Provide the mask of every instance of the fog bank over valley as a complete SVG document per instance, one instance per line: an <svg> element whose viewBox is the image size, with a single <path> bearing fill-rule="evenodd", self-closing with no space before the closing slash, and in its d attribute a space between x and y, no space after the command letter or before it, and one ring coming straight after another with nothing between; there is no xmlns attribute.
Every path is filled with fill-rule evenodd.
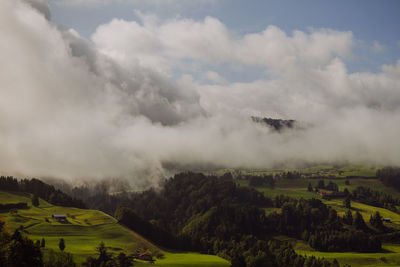
<svg viewBox="0 0 400 267"><path fill-rule="evenodd" d="M83 179L126 178L131 184L139 186L157 184L160 179L180 170L214 168L266 168L285 165L294 166L308 163L337 162L389 165L400 165L400 60L394 65L383 65L379 72L350 72L345 62L352 59L359 40L352 32L324 28L287 32L272 24L262 31L239 35L216 18L209 17L199 20L178 17L165 20L153 15L136 11L142 21L129 21L117 18L99 26L89 39L82 37L75 29L66 29L53 23L48 5L42 0L1 0L0 6L0 169L3 174L21 177L55 177L73 181ZM245 70L255 68L264 72L263 78L246 81L232 81L217 70L224 65ZM252 116L295 120L308 127L295 127L277 131L253 121Z"/></svg>

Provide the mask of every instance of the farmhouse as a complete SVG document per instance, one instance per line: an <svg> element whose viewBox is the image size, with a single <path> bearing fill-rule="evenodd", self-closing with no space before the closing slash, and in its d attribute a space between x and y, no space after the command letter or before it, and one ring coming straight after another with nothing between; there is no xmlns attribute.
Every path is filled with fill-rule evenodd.
<svg viewBox="0 0 400 267"><path fill-rule="evenodd" d="M52 214L52 218L57 221L60 222L67 222L67 218L66 215L60 214Z"/></svg>
<svg viewBox="0 0 400 267"><path fill-rule="evenodd" d="M386 222L391 222L391 219L389 218L383 218L383 221Z"/></svg>

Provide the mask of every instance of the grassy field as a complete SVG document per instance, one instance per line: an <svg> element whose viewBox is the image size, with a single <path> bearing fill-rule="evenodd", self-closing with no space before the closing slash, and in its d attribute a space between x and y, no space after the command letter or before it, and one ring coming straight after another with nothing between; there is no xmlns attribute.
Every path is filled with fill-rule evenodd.
<svg viewBox="0 0 400 267"><path fill-rule="evenodd" d="M308 256L313 256L321 258L332 259L337 259L341 265L345 264L349 264L353 267L364 266L400 266L400 244L382 244L383 251L378 253L367 253L345 252L322 252L316 251L312 248L304 241L291 238L284 236L275 237L281 241L285 241L290 243L298 254Z"/></svg>
<svg viewBox="0 0 400 267"><path fill-rule="evenodd" d="M158 266L171 267L177 266L181 267L185 266L201 267L205 266L220 267L230 266L229 262L221 258L214 256L210 255L206 255L195 253L165 253L165 258L163 259L157 260L155 264Z"/></svg>
<svg viewBox="0 0 400 267"><path fill-rule="evenodd" d="M153 265L138 262L134 265L141 266L200 266L204 267L219 266L230 266L230 263L216 256L193 253L173 253L163 251L139 235L119 224L113 217L96 210L87 210L54 206L41 199L38 207L31 206L30 194L17 194L0 191L0 203L4 204L9 203L25 202L29 204L29 209L21 209L14 211L0 213L0 219L6 222L6 230L12 232L18 228L23 227L23 232L33 240L39 240L45 238L47 248L58 250L58 243L60 238L64 238L66 245L65 251L72 253L76 262L81 263L89 256L94 256L96 252L95 249L102 240L110 252L117 254L123 252L129 254L138 251L149 251L155 254L161 253L165 255ZM51 218L52 214L63 214L67 215L68 223L60 223L55 221Z"/></svg>
<svg viewBox="0 0 400 267"><path fill-rule="evenodd" d="M322 252L315 251L310 247L305 242L296 240L294 247L297 253L303 255L312 256L311 255L322 258L332 259L336 258L340 264L348 264L353 267L362 266L400 266L400 244L383 244L383 252L377 253L362 253L346 252L342 253Z"/></svg>
<svg viewBox="0 0 400 267"><path fill-rule="evenodd" d="M313 192L308 192L307 189L308 182L304 179L296 179L288 181L285 179L279 179L274 187L264 186L259 186L255 187L258 191L262 192L267 196L272 198L279 195L287 195L296 198L303 198L307 199L316 198L321 198L320 195ZM249 186L249 182L245 180L238 180L237 183L241 186ZM290 184L291 181L294 184Z"/></svg>

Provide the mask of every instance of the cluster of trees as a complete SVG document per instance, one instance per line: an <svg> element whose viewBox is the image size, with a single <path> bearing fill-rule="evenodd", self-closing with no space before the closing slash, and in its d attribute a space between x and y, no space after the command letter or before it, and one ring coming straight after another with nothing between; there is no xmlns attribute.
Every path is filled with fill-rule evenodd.
<svg viewBox="0 0 400 267"><path fill-rule="evenodd" d="M43 260L42 253L39 246L38 246L31 240L21 235L21 233L17 230L11 235L6 232L1 230L0 237L0 266L9 267L39 267L43 266ZM3 224L1 224L0 228L3 228Z"/></svg>
<svg viewBox="0 0 400 267"><path fill-rule="evenodd" d="M118 256L114 257L113 254L107 251L107 248L103 242L101 242L99 246L96 249L97 253L97 257L91 257L90 255L82 265L84 266L91 267L98 267L102 266L113 267L128 267L133 266L133 257L131 256L127 256L125 253L121 252Z"/></svg>
<svg viewBox="0 0 400 267"><path fill-rule="evenodd" d="M8 177L0 176L0 190L29 193L33 194L36 199L32 199L33 205L38 204L38 197L43 199L54 205L63 206L82 208L87 208L83 201L75 198L73 198L59 190L55 189L54 186L45 183L39 180L34 178L30 179L24 179L19 181L12 177Z"/></svg>
<svg viewBox="0 0 400 267"><path fill-rule="evenodd" d="M52 250L48 250L48 255L44 261L43 267L74 267L77 265L76 264L73 259L73 254L62 251L58 252L51 249Z"/></svg>
<svg viewBox="0 0 400 267"><path fill-rule="evenodd" d="M282 234L305 240L312 247L321 251L357 251L362 252L381 251L381 244L378 238L372 237L369 229L366 225L360 213L356 213L354 220L352 214L347 214L342 218L338 216L336 211L323 203L320 200L314 199L307 200L303 199L298 200L289 198L281 198L277 201L281 206L281 213L273 213L266 218L271 232L275 229ZM348 224L349 226L345 227L344 224Z"/></svg>
<svg viewBox="0 0 400 267"><path fill-rule="evenodd" d="M233 249L230 251L232 260L230 265L233 267L247 267L281 266L306 267L304 266L329 267L336 267L340 266L336 259L333 262L311 256L312 257L303 256L296 253L290 244L276 240L265 241L258 239L250 235L248 236L244 236L240 242L233 242Z"/></svg>
<svg viewBox="0 0 400 267"><path fill-rule="evenodd" d="M243 178L249 181L249 185L252 186L268 186L272 187L275 185L275 181L272 175L259 175L261 176L253 175L242 175L242 179Z"/></svg>
<svg viewBox="0 0 400 267"><path fill-rule="evenodd" d="M383 224L383 219L379 212L378 211L374 213L376 214L370 216L370 220L369 221L371 225L377 229L382 230L386 229L385 228Z"/></svg>
<svg viewBox="0 0 400 267"><path fill-rule="evenodd" d="M364 187L360 186L353 190L351 194L351 198L358 201L372 206L385 208L390 210L396 212L398 211L396 206L400 206L400 199L398 198L394 198L393 196L386 193L374 190Z"/></svg>
<svg viewBox="0 0 400 267"><path fill-rule="evenodd" d="M18 202L20 203L1 204L0 205L0 211L8 211L12 209L27 209L28 207L27 203L23 202Z"/></svg>
<svg viewBox="0 0 400 267"><path fill-rule="evenodd" d="M330 251L342 252L346 251L369 252L375 252L381 250L381 241L377 237L369 235L362 231L354 230L345 231L339 230L341 231L324 231L316 232L310 235L308 242L312 247L320 251Z"/></svg>
<svg viewBox="0 0 400 267"><path fill-rule="evenodd" d="M339 188L337 184L331 181L326 185L325 186L325 181L321 179L318 182L318 183L315 188L318 189L322 189L329 190L335 192L339 192Z"/></svg>
<svg viewBox="0 0 400 267"><path fill-rule="evenodd" d="M297 179L301 178L301 173L294 171L293 172L289 171L288 172L284 172L280 174L281 179L282 178L289 179Z"/></svg>
<svg viewBox="0 0 400 267"><path fill-rule="evenodd" d="M382 183L388 186L394 187L396 189L400 191L400 167L384 167L376 172L377 177L382 181Z"/></svg>
<svg viewBox="0 0 400 267"><path fill-rule="evenodd" d="M145 220L138 216L132 209L125 207L120 206L116 211L114 215L118 222L133 230L139 234L143 236L156 243L165 247L175 248L179 248L176 237L170 233L162 229L155 224Z"/></svg>

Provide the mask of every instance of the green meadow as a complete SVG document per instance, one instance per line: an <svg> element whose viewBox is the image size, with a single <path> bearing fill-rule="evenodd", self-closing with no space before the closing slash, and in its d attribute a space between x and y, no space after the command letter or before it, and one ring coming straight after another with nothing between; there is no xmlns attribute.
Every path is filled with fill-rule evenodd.
<svg viewBox="0 0 400 267"><path fill-rule="evenodd" d="M164 258L156 261L156 266L172 267L177 266L181 267L186 266L201 267L208 266L219 267L223 267L230 266L229 262L221 258L211 255L207 255L195 253L170 253L166 252Z"/></svg>
<svg viewBox="0 0 400 267"><path fill-rule="evenodd" d="M54 206L45 201L40 198L38 207L31 206L30 194L11 193L0 191L0 204L24 202L28 203L29 208L0 213L0 219L6 223L5 228L10 232L22 227L22 232L33 240L39 240L45 238L47 248L58 250L58 243L60 238L64 238L66 245L65 251L73 254L75 262L82 263L89 256L95 256L96 253L95 248L103 241L108 250L116 255L122 252L129 254L138 251L150 251L153 255L162 254L162 258L156 260L155 266L200 266L204 267L219 266L230 266L229 262L216 256L210 255L204 255L196 253L175 253L164 251L134 232L121 225L112 217L100 211ZM63 214L67 215L68 223L60 223L52 219L52 214ZM144 262L134 262L138 266L154 266Z"/></svg>
<svg viewBox="0 0 400 267"><path fill-rule="evenodd" d="M400 266L400 244L383 244L383 252L377 253L364 253L342 252L338 253L326 252L321 252L315 251L302 241L297 241L297 243L294 247L297 253L304 255L311 256L311 255L322 258L331 259L336 258L340 264L348 264L353 267L362 266Z"/></svg>
<svg viewBox="0 0 400 267"><path fill-rule="evenodd" d="M353 266L351 267L366 266L400 266L400 244L383 244L383 251L378 253L366 253L344 252L322 252L316 251L312 248L304 241L298 240L284 236L278 236L277 239L291 243L296 252L302 255L309 256L313 256L321 258L332 259L336 258L341 265L346 264Z"/></svg>

